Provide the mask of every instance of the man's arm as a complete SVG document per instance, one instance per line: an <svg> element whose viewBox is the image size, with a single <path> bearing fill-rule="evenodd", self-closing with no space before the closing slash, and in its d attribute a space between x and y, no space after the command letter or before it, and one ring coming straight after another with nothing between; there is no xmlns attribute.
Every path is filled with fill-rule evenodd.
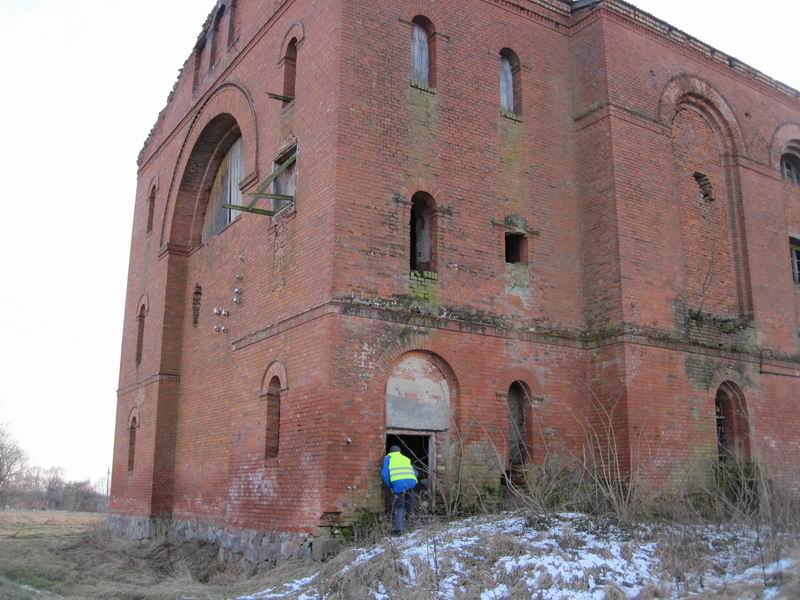
<svg viewBox="0 0 800 600"><path fill-rule="evenodd" d="M389 474L389 458L388 456L384 458L382 467L381 472L382 478L384 482L387 487L391 487L391 484Z"/></svg>

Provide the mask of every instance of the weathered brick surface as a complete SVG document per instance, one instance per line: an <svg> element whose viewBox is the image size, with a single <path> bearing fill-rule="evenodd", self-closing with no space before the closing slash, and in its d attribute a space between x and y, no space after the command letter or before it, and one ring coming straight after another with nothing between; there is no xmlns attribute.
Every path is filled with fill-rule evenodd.
<svg viewBox="0 0 800 600"><path fill-rule="evenodd" d="M566 2L522 0L237 0L232 39L225 21L215 43L217 64L209 68L210 40L196 69L196 48L142 152L132 241L117 415L112 505L116 530L145 531L152 523L205 523L206 532L284 532L296 541L382 504L378 467L385 448L387 383L406 352L427 353L450 387L450 426L435 436L444 469L447 450L460 446L485 484L497 485L507 451L507 391L520 380L534 399L526 410L525 439L535 460L550 451L580 452L586 422L598 427L611 409L623 463L657 470L662 481L715 450L714 407L715 390L727 380L742 390L750 417L752 452L767 461L775 478L793 478L789 465L797 462L798 328L800 301L788 258L788 237L800 233L800 188L783 182L778 168L782 149L800 136L800 102L786 88L615 0L572 14ZM246 193L271 172L274 159L296 143L299 150L297 204L273 218L244 214L204 244L199 239L210 181L237 127L244 139ZM435 274L408 274L411 197L422 191L434 198ZM436 85L427 91L410 85L411 19L426 16L435 26ZM500 115L499 56L506 46L521 58L521 119ZM279 454L265 457L266 390L274 376L282 386ZM288 108L266 94L284 90L282 57L291 38L298 39L296 99ZM508 227L528 232L527 264L504 264L504 236ZM135 365L139 308L146 307L142 363ZM127 470L131 414L137 415L135 466ZM156 189L154 229L147 234L147 203ZM193 323L192 302L197 284L203 288L198 323ZM706 176L713 198L702 198L695 173Z"/></svg>

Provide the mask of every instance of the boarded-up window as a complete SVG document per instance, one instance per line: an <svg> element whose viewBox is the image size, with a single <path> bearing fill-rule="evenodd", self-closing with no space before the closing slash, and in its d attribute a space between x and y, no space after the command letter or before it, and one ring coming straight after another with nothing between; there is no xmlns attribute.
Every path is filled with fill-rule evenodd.
<svg viewBox="0 0 800 600"><path fill-rule="evenodd" d="M135 363L137 367L141 364L143 355L143 345L145 328L146 312L146 306L142 304L137 316L137 341L135 359Z"/></svg>
<svg viewBox="0 0 800 600"><path fill-rule="evenodd" d="M796 185L800 185L800 160L792 154L784 154L781 159L781 168L783 179L786 181Z"/></svg>
<svg viewBox="0 0 800 600"><path fill-rule="evenodd" d="M296 84L297 46L297 39L292 39L288 45L283 64L284 73L283 96L288 99L284 101L284 105L289 103L295 98L296 90Z"/></svg>
<svg viewBox="0 0 800 600"><path fill-rule="evenodd" d="M500 84L501 106L501 110L508 113L521 114L520 88L520 65L518 57L512 50L506 48L501 51L500 60Z"/></svg>
<svg viewBox="0 0 800 600"><path fill-rule="evenodd" d="M213 182L206 211L203 232L203 241L205 241L231 223L235 216L235 211L222 206L226 204L242 205L243 197L239 184L244 176L244 151L243 141L240 136L233 144L221 162Z"/></svg>
<svg viewBox="0 0 800 600"><path fill-rule="evenodd" d="M154 216L156 195L156 191L155 186L151 191L148 201L147 226L146 231L148 234L152 232Z"/></svg>
<svg viewBox="0 0 800 600"><path fill-rule="evenodd" d="M435 32L432 23L424 17L418 16L413 19L412 26L412 81L427 87L435 87Z"/></svg>
<svg viewBox="0 0 800 600"><path fill-rule="evenodd" d="M413 196L410 220L410 271L418 271L435 272L436 224L433 197L423 192L418 192Z"/></svg>
<svg viewBox="0 0 800 600"><path fill-rule="evenodd" d="M265 458L268 459L277 457L279 453L280 439L280 417L281 385L278 377L273 377L269 385L266 400L266 421L265 444Z"/></svg>

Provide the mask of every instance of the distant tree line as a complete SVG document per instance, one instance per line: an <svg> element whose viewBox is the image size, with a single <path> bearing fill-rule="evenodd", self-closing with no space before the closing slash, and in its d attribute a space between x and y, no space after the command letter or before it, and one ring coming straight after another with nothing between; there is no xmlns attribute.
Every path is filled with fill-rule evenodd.
<svg viewBox="0 0 800 600"><path fill-rule="evenodd" d="M107 509L106 482L104 477L93 484L89 481L65 481L63 469L55 467L47 469L41 467L28 465L23 451L8 432L7 428L0 422L0 510L6 508L36 510L54 510L84 512L103 512Z"/></svg>

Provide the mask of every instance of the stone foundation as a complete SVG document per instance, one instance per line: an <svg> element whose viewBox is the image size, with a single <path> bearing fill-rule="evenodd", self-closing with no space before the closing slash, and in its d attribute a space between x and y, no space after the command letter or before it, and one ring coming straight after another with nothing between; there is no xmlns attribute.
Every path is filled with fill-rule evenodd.
<svg viewBox="0 0 800 600"><path fill-rule="evenodd" d="M326 545L326 538L316 539L313 535L302 533L270 532L248 529L226 527L195 521L186 521L140 517L123 516L110 514L108 518L108 525L114 535L132 540L163 539L174 544L198 542L217 545L219 549L219 559L227 563L242 563L255 566L264 563L274 564L283 560L295 559L310 560L317 555L315 544L321 547Z"/></svg>

